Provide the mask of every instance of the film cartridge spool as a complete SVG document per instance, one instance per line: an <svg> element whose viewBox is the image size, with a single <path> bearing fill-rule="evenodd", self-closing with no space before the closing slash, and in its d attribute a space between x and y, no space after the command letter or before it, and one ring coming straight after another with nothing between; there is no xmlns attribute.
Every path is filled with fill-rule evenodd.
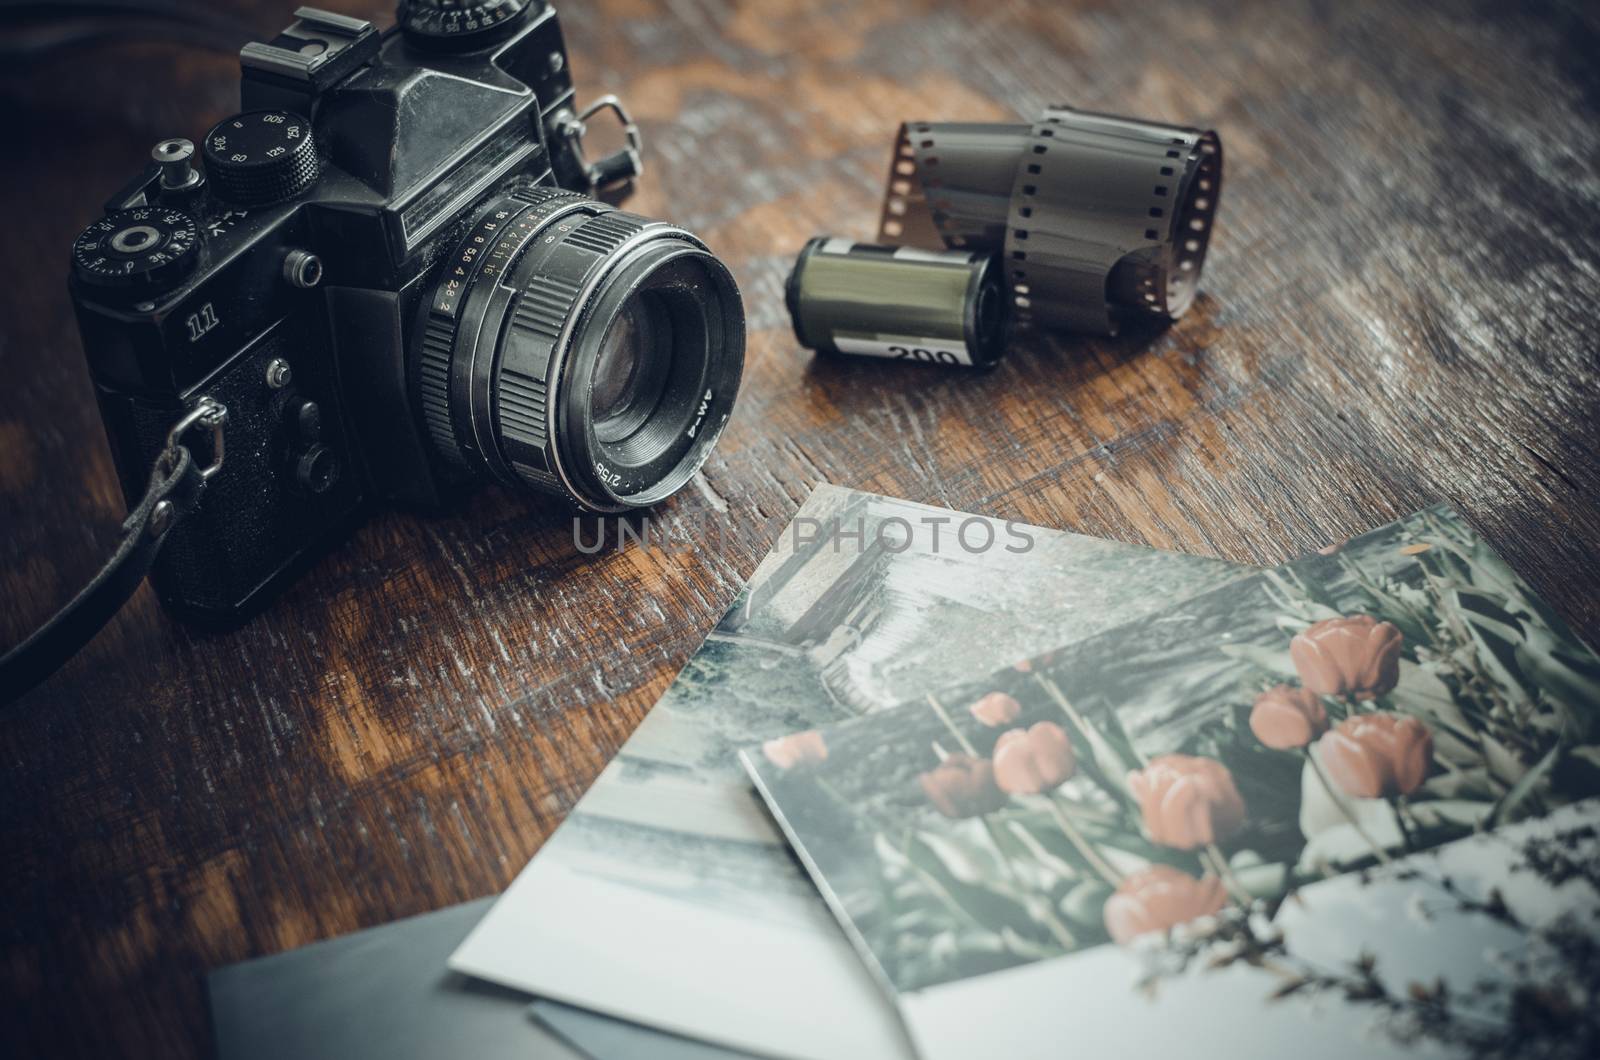
<svg viewBox="0 0 1600 1060"><path fill-rule="evenodd" d="M865 356L927 363L986 367L996 362L1005 350L1006 299L1000 265L994 255L968 251L883 246L821 236L810 239L799 255L786 285L786 300L799 344L820 353Z"/></svg>

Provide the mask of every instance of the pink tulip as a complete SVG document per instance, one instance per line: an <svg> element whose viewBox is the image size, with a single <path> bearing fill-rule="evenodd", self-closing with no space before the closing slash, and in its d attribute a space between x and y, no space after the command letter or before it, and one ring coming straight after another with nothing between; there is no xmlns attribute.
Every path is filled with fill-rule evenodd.
<svg viewBox="0 0 1600 1060"><path fill-rule="evenodd" d="M1226 903L1226 891L1222 881L1212 875L1197 879L1171 866L1154 863L1124 879L1104 905L1103 915L1107 931L1116 942L1125 945L1140 935L1160 931L1203 917L1216 914Z"/></svg>
<svg viewBox="0 0 1600 1060"><path fill-rule="evenodd" d="M1381 713L1353 715L1323 736L1317 745L1318 757L1330 781L1341 790L1354 798L1373 798L1410 795L1423 783L1431 767L1433 756L1433 738L1430 730L1416 718L1396 714Z"/></svg>
<svg viewBox="0 0 1600 1060"><path fill-rule="evenodd" d="M968 818L995 811L1005 804L1007 797L996 785L993 766L990 760L959 753L947 756L937 767L919 776L919 783L926 797L943 816L954 819Z"/></svg>
<svg viewBox="0 0 1600 1060"><path fill-rule="evenodd" d="M1328 728L1327 712L1320 698L1307 690L1279 684L1256 697L1248 722L1252 731L1264 746L1279 750L1290 750L1304 747Z"/></svg>
<svg viewBox="0 0 1600 1060"><path fill-rule="evenodd" d="M969 711L973 717L986 726L997 727L1008 725L1015 721L1021 713L1022 707L1011 695L996 691L984 696L970 706Z"/></svg>
<svg viewBox="0 0 1600 1060"><path fill-rule="evenodd" d="M1060 651L1051 651L1026 659L1017 662L1012 665L1013 670L1025 673L1030 673L1034 671L1036 666L1048 668L1054 664L1060 654Z"/></svg>
<svg viewBox="0 0 1600 1060"><path fill-rule="evenodd" d="M803 765L814 765L827 759L828 751L824 737L815 729L767 741L762 747L763 755L774 765L783 770L787 770Z"/></svg>
<svg viewBox="0 0 1600 1060"><path fill-rule="evenodd" d="M1128 785L1140 805L1145 826L1153 841L1166 846L1188 850L1219 841L1239 829L1245 821L1245 806L1229 770L1214 759L1169 753L1155 758L1142 770L1128 774Z"/></svg>
<svg viewBox="0 0 1600 1060"><path fill-rule="evenodd" d="M1042 721L1025 730L1014 729L1002 735L996 743L993 759L995 781L1000 789L1010 794L1037 794L1058 787L1075 773L1076 763L1073 747L1065 731L1055 723Z"/></svg>
<svg viewBox="0 0 1600 1060"><path fill-rule="evenodd" d="M1398 682L1403 636L1395 626L1365 614L1321 620L1294 637L1290 645L1290 657L1306 689L1320 695L1350 696L1359 700L1371 700L1393 689Z"/></svg>

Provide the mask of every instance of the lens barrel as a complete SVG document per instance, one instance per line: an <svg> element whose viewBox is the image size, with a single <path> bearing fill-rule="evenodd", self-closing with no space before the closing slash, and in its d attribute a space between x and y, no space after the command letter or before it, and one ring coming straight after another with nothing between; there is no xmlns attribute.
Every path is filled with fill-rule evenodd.
<svg viewBox="0 0 1600 1060"><path fill-rule="evenodd" d="M560 189L520 185L485 208L445 263L425 313L415 365L416 394L426 429L440 457L461 469L560 496L587 510L611 512L654 504L680 489L706 459L730 416L744 364L744 313L737 287L725 266L691 234Z"/></svg>

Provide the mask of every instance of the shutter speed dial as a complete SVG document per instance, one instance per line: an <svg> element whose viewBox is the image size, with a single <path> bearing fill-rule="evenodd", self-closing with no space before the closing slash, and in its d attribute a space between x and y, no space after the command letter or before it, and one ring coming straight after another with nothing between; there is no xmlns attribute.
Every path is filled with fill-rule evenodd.
<svg viewBox="0 0 1600 1060"><path fill-rule="evenodd" d="M310 120L288 111L267 110L244 113L224 120L206 134L202 150L207 173L214 193L225 202L245 206L267 206L301 194L317 180L319 169Z"/></svg>
<svg viewBox="0 0 1600 1060"><path fill-rule="evenodd" d="M169 286L188 272L195 262L199 237L197 223L188 213L165 207L141 207L111 214L89 226L75 239L72 255L77 276L84 281L98 286L119 288Z"/></svg>

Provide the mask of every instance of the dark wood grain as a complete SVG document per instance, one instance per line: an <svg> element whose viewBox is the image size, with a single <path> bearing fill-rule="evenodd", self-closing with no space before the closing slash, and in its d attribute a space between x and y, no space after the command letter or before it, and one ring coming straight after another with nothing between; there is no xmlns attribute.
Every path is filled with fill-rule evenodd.
<svg viewBox="0 0 1600 1060"><path fill-rule="evenodd" d="M681 532L720 527L716 547L587 557L573 549L569 517L495 488L442 515L381 512L265 614L235 633L204 636L165 618L147 589L80 658L0 719L0 1054L193 1057L210 1051L202 978L207 968L497 891L528 860L691 653L812 484L821 480L1135 542L1266 564L1440 500L1453 502L1593 642L1600 639L1600 371L1600 65L1600 9L1578 3L1069 3L570 0L562 9L580 92L620 91L643 120L650 150L649 176L630 209L671 217L703 235L735 268L751 314L748 379L732 428L698 482L657 513ZM1221 129L1230 172L1201 299L1178 326L1155 336L1035 342L988 375L810 360L789 334L780 288L793 252L815 232L870 237L894 127L904 118L1005 119L1053 101ZM236 104L237 66L229 57L141 42L79 51L0 76L5 123L0 256L0 639L11 643L98 565L123 511L63 288L67 243L158 137L197 134ZM288 21L287 2L239 7L263 31ZM327 7L372 14L388 5L320 0Z"/></svg>

